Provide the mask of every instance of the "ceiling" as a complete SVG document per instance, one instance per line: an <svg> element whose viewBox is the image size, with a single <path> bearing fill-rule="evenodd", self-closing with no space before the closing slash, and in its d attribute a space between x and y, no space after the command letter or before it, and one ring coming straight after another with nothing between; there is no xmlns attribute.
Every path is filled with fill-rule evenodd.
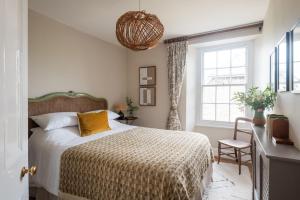
<svg viewBox="0 0 300 200"><path fill-rule="evenodd" d="M268 6L268 0L141 0L141 9L157 15L165 27L164 39L180 36L199 33L249 23L263 20ZM118 44L115 34L115 24L119 16L130 10L138 10L138 0L29 0L29 8L33 10L79 30L97 37L108 42Z"/></svg>

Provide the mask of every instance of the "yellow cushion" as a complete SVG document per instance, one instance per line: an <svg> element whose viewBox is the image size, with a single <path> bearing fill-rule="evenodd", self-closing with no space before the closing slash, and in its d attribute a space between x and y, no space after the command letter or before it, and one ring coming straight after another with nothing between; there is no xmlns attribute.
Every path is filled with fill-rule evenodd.
<svg viewBox="0 0 300 200"><path fill-rule="evenodd" d="M109 126L108 119L108 115L106 111L101 111L103 112L87 113L77 113L78 119L79 128L81 137L87 136L100 132L106 131L111 129Z"/></svg>

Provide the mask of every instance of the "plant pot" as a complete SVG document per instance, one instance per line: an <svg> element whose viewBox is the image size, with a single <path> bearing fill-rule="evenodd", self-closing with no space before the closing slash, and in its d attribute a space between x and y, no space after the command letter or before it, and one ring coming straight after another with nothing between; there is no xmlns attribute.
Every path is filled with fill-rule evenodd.
<svg viewBox="0 0 300 200"><path fill-rule="evenodd" d="M256 112L255 113L253 119L253 124L256 126L264 126L266 124L266 120L264 114L264 109L258 109L254 111Z"/></svg>
<svg viewBox="0 0 300 200"><path fill-rule="evenodd" d="M128 117L134 117L133 111L128 111Z"/></svg>

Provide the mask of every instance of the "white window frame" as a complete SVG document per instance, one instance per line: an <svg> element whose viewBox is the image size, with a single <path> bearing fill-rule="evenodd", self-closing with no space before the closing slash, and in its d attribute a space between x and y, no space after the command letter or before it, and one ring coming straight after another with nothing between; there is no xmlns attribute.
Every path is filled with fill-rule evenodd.
<svg viewBox="0 0 300 200"><path fill-rule="evenodd" d="M198 71L196 76L201 78L197 78L197 85L199 89L197 91L197 102L201 102L196 104L196 110L197 108L196 117L196 126L212 127L223 128L233 128L234 126L234 122L227 122L211 120L202 120L202 104L203 106L202 97L202 84L204 68L203 65L204 65L204 61L203 57L205 52L225 50L235 48L241 48L245 47L247 52L246 58L247 68L247 77L246 90L252 86L253 84L253 76L254 60L254 56L253 41L252 40L248 41L238 42L218 45L206 47L199 48L198 55L200 59L200 66L197 71ZM245 107L245 116L249 118L252 114L252 112L249 108ZM227 84L230 85L232 84Z"/></svg>

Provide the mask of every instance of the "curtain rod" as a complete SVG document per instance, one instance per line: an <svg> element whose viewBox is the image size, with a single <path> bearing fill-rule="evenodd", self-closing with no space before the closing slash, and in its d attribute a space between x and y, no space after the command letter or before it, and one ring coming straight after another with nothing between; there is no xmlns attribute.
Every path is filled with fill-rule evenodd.
<svg viewBox="0 0 300 200"><path fill-rule="evenodd" d="M205 36L212 35L216 34L229 32L233 31L246 29L251 28L255 28L257 27L261 32L263 25L263 21L259 21L257 22L241 25L235 26L227 28L219 29L211 31L195 34L186 36L173 38L164 40L164 42L165 44L170 43L183 41L195 39L196 38L200 38Z"/></svg>

